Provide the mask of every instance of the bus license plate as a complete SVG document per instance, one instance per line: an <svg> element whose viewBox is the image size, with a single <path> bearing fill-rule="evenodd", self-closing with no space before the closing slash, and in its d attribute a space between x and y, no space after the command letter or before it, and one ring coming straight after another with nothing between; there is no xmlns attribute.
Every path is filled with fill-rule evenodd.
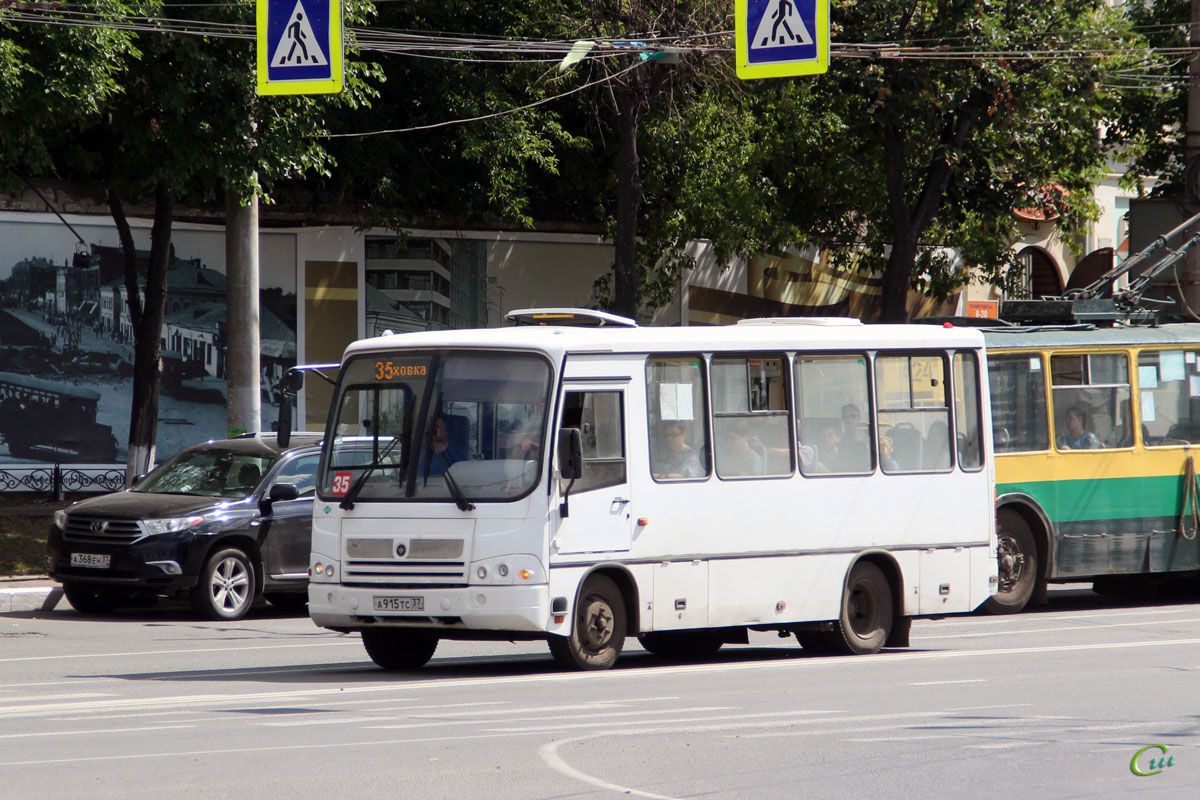
<svg viewBox="0 0 1200 800"><path fill-rule="evenodd" d="M374 611L424 611L424 606L423 597L393 596L374 596L373 601Z"/></svg>
<svg viewBox="0 0 1200 800"><path fill-rule="evenodd" d="M70 559L71 566L76 567L81 567L107 569L111 564L111 555L103 554L72 553Z"/></svg>

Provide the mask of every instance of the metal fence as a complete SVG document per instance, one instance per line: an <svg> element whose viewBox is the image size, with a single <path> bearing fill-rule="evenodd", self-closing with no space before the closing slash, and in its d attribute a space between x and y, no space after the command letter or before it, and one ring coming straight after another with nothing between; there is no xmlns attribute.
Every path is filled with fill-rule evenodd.
<svg viewBox="0 0 1200 800"><path fill-rule="evenodd" d="M27 467L12 465L0 468L0 492L43 493L61 500L65 493L99 493L117 491L124 487L125 468L108 465L94 466L53 464Z"/></svg>

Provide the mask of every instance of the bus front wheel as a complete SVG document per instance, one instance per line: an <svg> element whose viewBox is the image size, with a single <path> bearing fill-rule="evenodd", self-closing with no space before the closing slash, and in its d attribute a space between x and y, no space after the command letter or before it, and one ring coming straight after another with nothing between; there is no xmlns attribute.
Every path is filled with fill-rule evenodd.
<svg viewBox="0 0 1200 800"><path fill-rule="evenodd" d="M1016 613L1023 609L1032 595L1038 579L1039 566L1036 545L1031 529L1023 517L1014 510L1005 508L997 512L997 549L999 586L997 592L984 603L983 609L994 614Z"/></svg>
<svg viewBox="0 0 1200 800"><path fill-rule="evenodd" d="M387 670L407 670L419 668L429 661L436 649L439 641L437 635L421 630L370 629L362 631L362 641L369 656L376 665Z"/></svg>
<svg viewBox="0 0 1200 800"><path fill-rule="evenodd" d="M566 636L552 636L549 640L549 649L555 660L563 666L574 669L593 670L607 669L615 663L622 650L626 633L625 603L617 586L608 576L596 575L587 580L579 594L570 634Z"/></svg>
<svg viewBox="0 0 1200 800"><path fill-rule="evenodd" d="M839 618L832 631L825 633L830 650L846 654L864 655L878 652L885 644L890 633L893 620L893 605L890 585L882 570L872 562L860 561L852 568L845 586Z"/></svg>

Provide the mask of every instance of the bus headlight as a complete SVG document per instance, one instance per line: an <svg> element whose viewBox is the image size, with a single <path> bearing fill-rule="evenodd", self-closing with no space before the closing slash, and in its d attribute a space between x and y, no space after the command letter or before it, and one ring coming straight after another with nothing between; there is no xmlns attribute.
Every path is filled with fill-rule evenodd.
<svg viewBox="0 0 1200 800"><path fill-rule="evenodd" d="M476 577L475 584L498 585L522 585L543 584L547 582L546 572L540 561L534 556L526 554L519 554L473 562L471 572Z"/></svg>
<svg viewBox="0 0 1200 800"><path fill-rule="evenodd" d="M310 570L310 582L336 582L338 571L336 564L332 561L327 559L317 558L312 563Z"/></svg>

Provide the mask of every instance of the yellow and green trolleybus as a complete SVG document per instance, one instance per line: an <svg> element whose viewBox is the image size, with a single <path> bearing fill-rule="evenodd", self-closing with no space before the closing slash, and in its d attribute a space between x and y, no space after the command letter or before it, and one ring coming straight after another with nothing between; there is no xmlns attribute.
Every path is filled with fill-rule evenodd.
<svg viewBox="0 0 1200 800"><path fill-rule="evenodd" d="M1197 491L1195 459L1200 442L1200 324L1168 324L1156 327L1116 326L999 327L986 329L997 504L999 591L988 603L993 611L1017 611L1043 597L1048 582L1093 581L1098 591L1117 591L1169 578L1195 575L1200 568L1200 542L1197 538Z"/></svg>

